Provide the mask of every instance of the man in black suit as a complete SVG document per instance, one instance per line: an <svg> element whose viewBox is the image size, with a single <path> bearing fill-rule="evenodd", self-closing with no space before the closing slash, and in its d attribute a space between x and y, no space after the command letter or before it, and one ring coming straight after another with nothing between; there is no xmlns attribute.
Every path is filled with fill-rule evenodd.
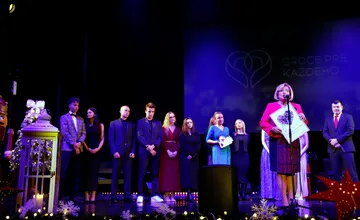
<svg viewBox="0 0 360 220"><path fill-rule="evenodd" d="M135 156L136 142L136 133L135 124L127 120L130 114L130 108L127 106L122 106L120 109L120 118L111 122L110 124L108 136L109 140L109 144L113 158L112 181L111 192L112 190L112 201L117 200L116 195L118 188L118 177L121 170L123 170L124 182L124 192L125 200L131 201L131 190L132 168L132 161Z"/></svg>
<svg viewBox="0 0 360 220"><path fill-rule="evenodd" d="M323 133L324 138L328 141L328 153L330 154L330 158L335 179L339 181L341 180L341 174L346 167L350 174L353 181L356 182L358 181L358 177L354 157L355 147L352 138L353 133L354 135L354 124L353 117L349 114L341 112L343 111L343 104L337 100L332 103L332 107L333 115L325 118Z"/></svg>
<svg viewBox="0 0 360 220"><path fill-rule="evenodd" d="M160 147L162 139L162 126L161 122L157 120L153 120L156 106L151 102L145 105L145 111L146 117L142 119L138 120L137 127L137 136L139 143L139 147L138 151L139 157L139 165L138 188L138 192L137 203L143 203L143 194L144 178L148 167L151 166L152 184L152 193L151 202L161 202L164 200L158 196L158 176L159 172L160 152Z"/></svg>

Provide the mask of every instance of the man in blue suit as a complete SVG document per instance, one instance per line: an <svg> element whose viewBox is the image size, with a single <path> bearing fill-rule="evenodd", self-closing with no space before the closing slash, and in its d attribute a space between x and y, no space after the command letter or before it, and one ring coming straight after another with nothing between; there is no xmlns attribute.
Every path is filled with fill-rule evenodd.
<svg viewBox="0 0 360 220"><path fill-rule="evenodd" d="M118 188L118 177L121 170L123 171L124 181L124 201L131 201L131 190L132 168L132 163L135 156L136 142L136 131L135 124L127 120L130 114L130 108L127 106L122 106L120 109L120 118L111 122L110 124L108 136L110 149L113 159L112 182L111 191L112 189L112 201L117 200L116 195Z"/></svg>
<svg viewBox="0 0 360 220"><path fill-rule="evenodd" d="M85 124L83 118L77 115L77 111L79 110L80 99L75 97L71 97L68 102L69 112L61 116L60 121L60 130L63 136L62 141L61 171L60 184L60 196L61 200L65 194L65 190L72 186L73 187L69 193L70 197L76 196L80 196L80 154L82 151L82 142L84 142L86 137L86 133Z"/></svg>
<svg viewBox="0 0 360 220"><path fill-rule="evenodd" d="M145 105L145 111L146 117L142 119L138 120L137 127L137 137L139 144L138 148L139 164L138 188L138 192L137 203L143 203L144 179L146 172L147 168L151 165L152 185L152 193L151 202L161 202L164 200L158 196L158 177L159 173L160 151L160 147L162 139L162 125L160 121L153 119L155 111L156 106L151 102Z"/></svg>
<svg viewBox="0 0 360 220"><path fill-rule="evenodd" d="M343 169L347 168L350 174L353 181L356 182L358 181L358 176L355 163L354 157L354 153L356 150L353 142L352 137L354 133L354 122L353 117L349 114L341 112L343 111L343 104L337 100L332 103L332 107L333 115L325 118L323 133L324 137L328 143L328 153L330 154L330 158L335 179L339 181L341 180L341 173L343 173Z"/></svg>

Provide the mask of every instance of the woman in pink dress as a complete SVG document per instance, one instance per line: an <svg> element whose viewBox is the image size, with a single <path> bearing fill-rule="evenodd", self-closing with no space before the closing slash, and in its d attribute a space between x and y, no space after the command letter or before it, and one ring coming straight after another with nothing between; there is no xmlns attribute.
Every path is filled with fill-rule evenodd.
<svg viewBox="0 0 360 220"><path fill-rule="evenodd" d="M298 139L292 142L292 149L281 133L281 129L277 127L270 117L271 114L282 108L287 108L287 100L289 100L290 104L295 108L301 120L307 123L307 121L300 105L292 102L294 95L293 91L290 85L286 83L278 85L274 94L274 98L277 102L268 103L260 121L260 126L270 137L269 141L270 159L270 170L277 173L277 184L281 193L282 197L283 206L289 206L290 200L294 199L294 187L292 183L292 175L300 171L300 145Z"/></svg>
<svg viewBox="0 0 360 220"><path fill-rule="evenodd" d="M180 146L179 142L180 130L175 124L176 120L175 114L172 112L168 112L165 117L163 124L163 138L161 147L160 158L159 184L159 192L164 193L164 198L165 202L175 202L174 192L180 191L180 176L179 155Z"/></svg>

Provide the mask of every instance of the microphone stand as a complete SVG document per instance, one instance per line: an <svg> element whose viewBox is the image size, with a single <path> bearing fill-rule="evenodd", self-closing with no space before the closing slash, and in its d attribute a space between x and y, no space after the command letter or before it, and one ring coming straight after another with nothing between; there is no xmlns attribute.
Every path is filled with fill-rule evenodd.
<svg viewBox="0 0 360 220"><path fill-rule="evenodd" d="M295 180L295 174L293 170L293 155L292 136L291 126L292 122L291 120L290 103L290 98L288 95L287 100L287 105L289 128L289 133L290 153L291 169L292 189L294 198L290 201L290 204L288 210L288 214L298 216L299 212L299 207L307 209L311 209L309 207L303 206L298 204L295 198L296 193ZM299 157L301 156L299 152ZM300 183L300 188L301 186L301 182ZM300 180L301 181L301 178L299 178ZM300 169L301 171L301 166Z"/></svg>

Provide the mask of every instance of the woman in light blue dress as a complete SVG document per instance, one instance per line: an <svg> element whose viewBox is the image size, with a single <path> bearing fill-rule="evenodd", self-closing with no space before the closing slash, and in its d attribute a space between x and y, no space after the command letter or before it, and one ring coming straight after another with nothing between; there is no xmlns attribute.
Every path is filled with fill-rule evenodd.
<svg viewBox="0 0 360 220"><path fill-rule="evenodd" d="M216 112L214 113L215 123L209 129L206 138L206 142L210 145L212 146L212 164L215 165L231 165L231 154L230 145L223 148L220 147L219 140L221 136L226 137L230 136L229 128L224 126L223 127L224 119L223 114L220 112Z"/></svg>
<svg viewBox="0 0 360 220"><path fill-rule="evenodd" d="M276 172L271 171L270 169L270 165L269 144L269 135L263 130L261 130L261 141L263 146L261 158L260 170L261 184L260 183L261 189L261 198L270 199L281 200L281 194L278 187L277 182L277 176Z"/></svg>

